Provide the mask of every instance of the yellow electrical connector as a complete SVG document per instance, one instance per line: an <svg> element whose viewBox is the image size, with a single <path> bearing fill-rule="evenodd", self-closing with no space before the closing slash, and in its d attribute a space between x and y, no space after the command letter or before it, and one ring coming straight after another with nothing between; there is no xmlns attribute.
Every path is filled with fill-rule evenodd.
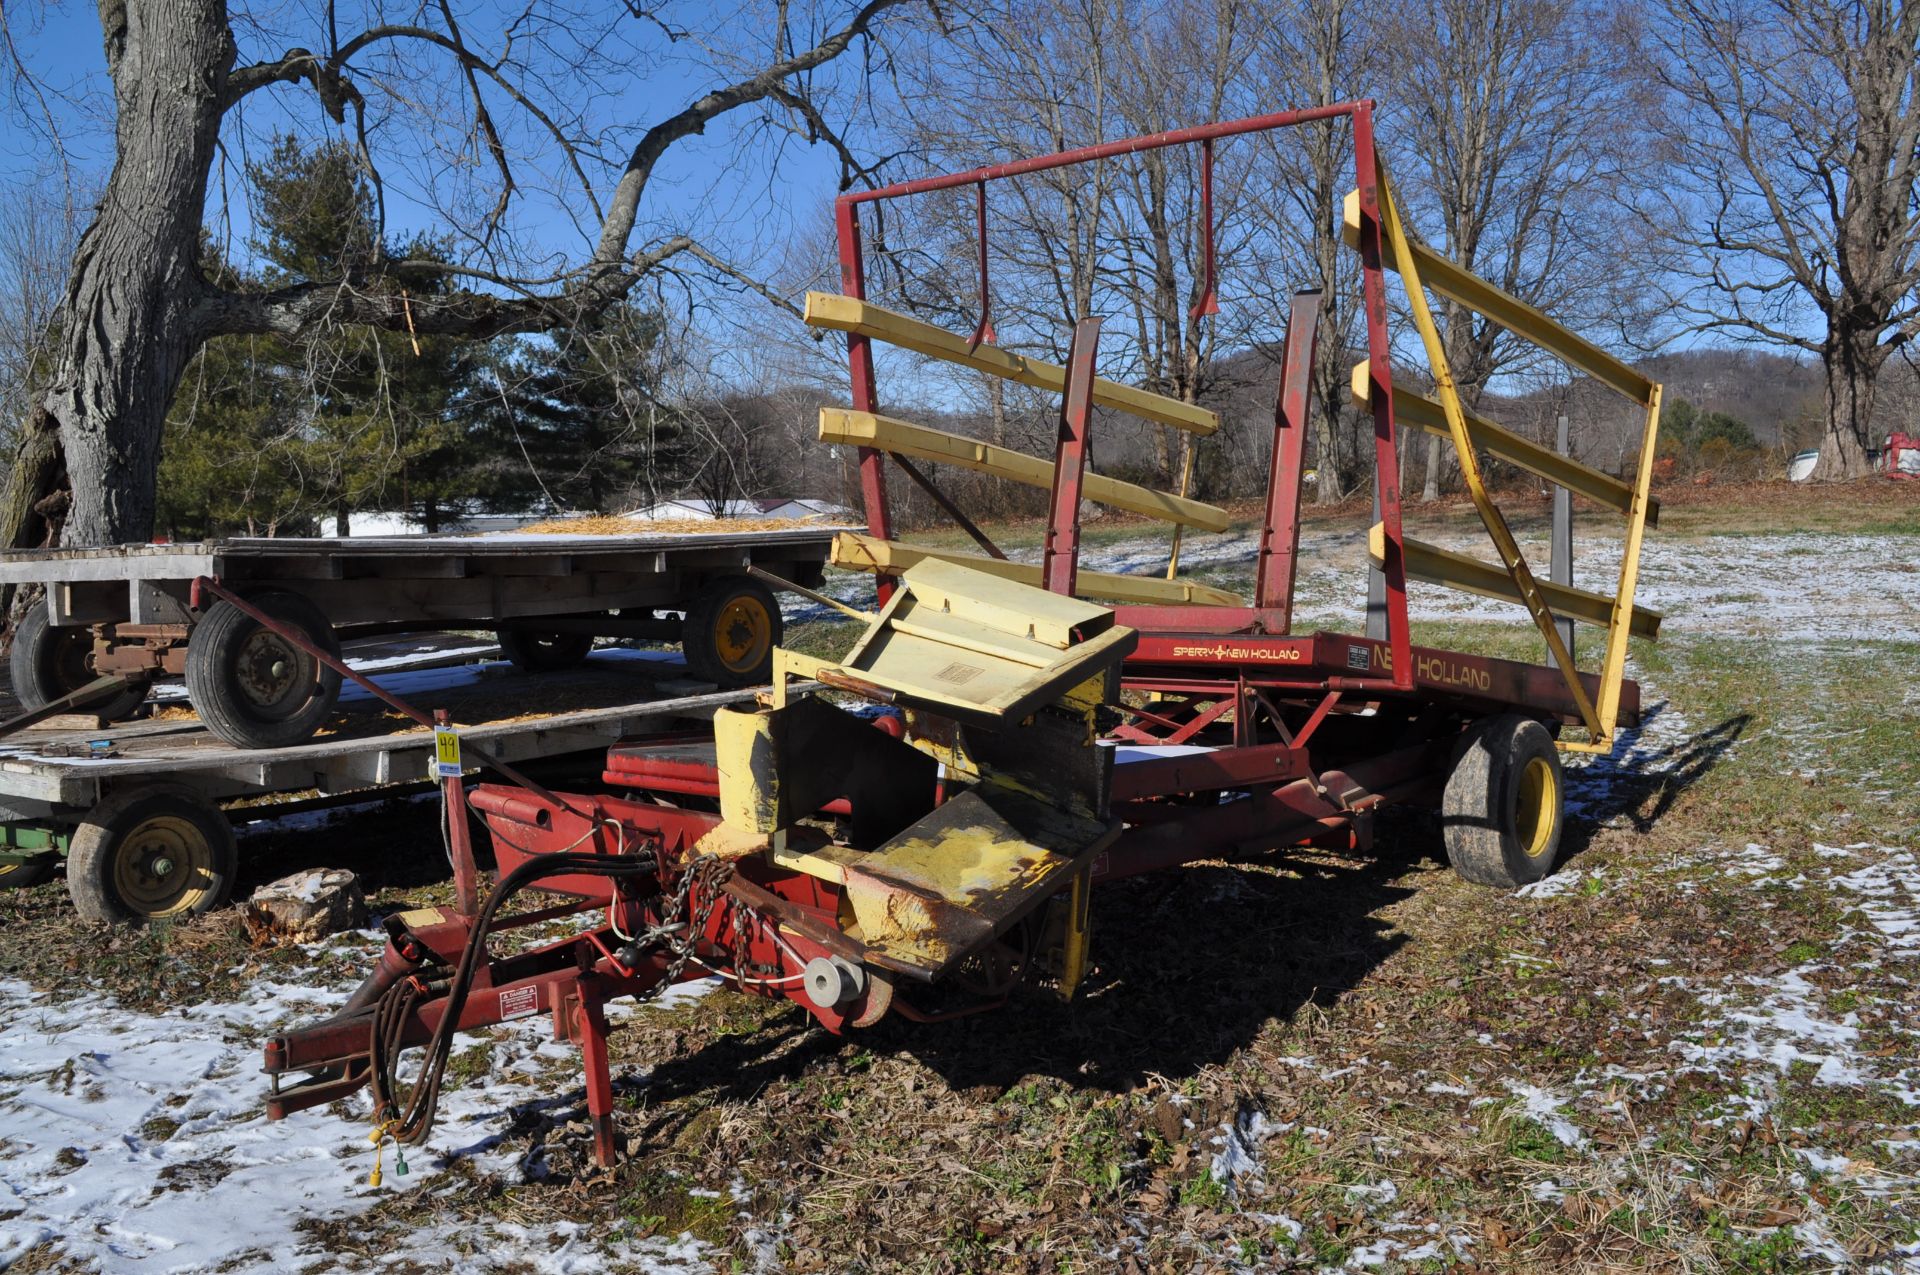
<svg viewBox="0 0 1920 1275"><path fill-rule="evenodd" d="M381 1186L384 1142L389 1137L391 1129L400 1122L391 1119L375 1125L369 1135L369 1141L374 1145L376 1158L368 1180L369 1186L376 1187ZM398 1171L404 1175L406 1171L404 1163L397 1158L402 1154L396 1149Z"/></svg>

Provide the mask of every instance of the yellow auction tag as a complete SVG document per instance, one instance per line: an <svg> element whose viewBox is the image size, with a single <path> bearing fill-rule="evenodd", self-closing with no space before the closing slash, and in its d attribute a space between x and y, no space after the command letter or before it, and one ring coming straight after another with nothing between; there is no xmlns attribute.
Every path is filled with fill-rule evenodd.
<svg viewBox="0 0 1920 1275"><path fill-rule="evenodd" d="M447 727L436 727L434 731L435 751L434 778L460 778L462 771L460 740L457 730Z"/></svg>

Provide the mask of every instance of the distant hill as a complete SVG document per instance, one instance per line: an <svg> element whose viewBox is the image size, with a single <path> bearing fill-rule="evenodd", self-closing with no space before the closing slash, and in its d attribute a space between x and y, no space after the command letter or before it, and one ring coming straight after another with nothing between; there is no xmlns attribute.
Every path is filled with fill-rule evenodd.
<svg viewBox="0 0 1920 1275"><path fill-rule="evenodd" d="M1703 410L1724 412L1748 423L1763 446L1778 445L1783 425L1819 417L1823 410L1823 381L1819 363L1757 350L1702 349L1659 356L1640 363L1640 369L1664 384L1667 398L1684 398Z"/></svg>
<svg viewBox="0 0 1920 1275"><path fill-rule="evenodd" d="M1817 421L1822 411L1823 389L1819 364L1776 353L1720 348L1673 352L1639 361L1634 365L1664 385L1667 403L1683 398L1701 410L1724 412L1747 423L1763 447L1782 446L1782 430L1796 423ZM1484 394L1478 412L1529 437L1550 443L1554 415L1563 409L1569 414L1576 457L1615 472L1637 451L1642 420L1624 400L1596 384L1582 380L1567 393ZM1224 443L1243 453L1246 467L1239 470L1235 490L1263 479L1264 452L1278 380L1278 350L1253 348L1234 352L1217 362L1213 386L1206 400L1222 412ZM1346 439L1346 454L1358 457L1365 439ZM1789 446L1810 433L1789 430ZM1357 350L1349 356L1355 362L1364 355ZM1420 473L1417 459L1410 473Z"/></svg>

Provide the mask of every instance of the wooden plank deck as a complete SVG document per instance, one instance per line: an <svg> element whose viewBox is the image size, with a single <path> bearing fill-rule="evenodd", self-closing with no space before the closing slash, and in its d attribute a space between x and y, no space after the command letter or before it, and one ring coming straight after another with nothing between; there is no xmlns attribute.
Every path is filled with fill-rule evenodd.
<svg viewBox="0 0 1920 1275"><path fill-rule="evenodd" d="M498 533L470 536L419 536L328 539L301 537L251 537L199 542L0 552L0 581L186 579L202 574L223 574L235 565L410 560L510 562L521 559L578 558L587 560L656 553L683 557L709 550L818 546L822 557L835 532L851 528L844 524L823 524L758 531L700 532L651 532L622 535L558 533Z"/></svg>
<svg viewBox="0 0 1920 1275"><path fill-rule="evenodd" d="M182 782L212 799L274 791L343 791L424 778L432 748L432 735L357 688L350 688L326 733L301 746L267 750L239 750L212 737L194 717L172 715L95 730L30 730L0 742L0 816L29 817L90 807L108 787L143 781ZM684 665L659 653L605 650L574 671L528 675L502 663L381 675L381 682L421 709L448 708L464 735L507 762L606 748L626 737L676 728L709 718L715 707L752 698L753 689L721 692L687 680Z"/></svg>

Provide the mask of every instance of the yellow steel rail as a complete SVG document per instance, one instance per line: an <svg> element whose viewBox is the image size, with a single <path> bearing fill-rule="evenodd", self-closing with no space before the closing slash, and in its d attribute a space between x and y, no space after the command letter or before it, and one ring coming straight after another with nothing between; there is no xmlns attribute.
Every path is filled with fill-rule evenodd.
<svg viewBox="0 0 1920 1275"><path fill-rule="evenodd" d="M1553 320L1543 312L1442 257L1410 238L1406 245L1412 253L1415 268L1410 278L1396 253L1382 264L1400 272L1410 289L1422 282L1435 292L1489 318L1640 404L1650 401L1655 383L1611 354ZM1360 220L1358 192L1349 192L1343 204L1343 237L1349 246L1358 249Z"/></svg>
<svg viewBox="0 0 1920 1275"><path fill-rule="evenodd" d="M877 414L846 409L822 408L819 412L819 438L824 442L869 447L962 467L1042 489L1052 488L1055 466L1052 461L973 439ZM1088 472L1083 477L1082 494L1085 499L1177 524L1189 525L1216 532L1227 529L1232 515L1216 506Z"/></svg>
<svg viewBox="0 0 1920 1275"><path fill-rule="evenodd" d="M987 343L971 347L967 338L897 312L845 295L810 291L806 297L805 320L810 326L845 331L1047 391L1064 393L1068 373L1063 367L1015 354ZM1211 434L1219 428L1219 416L1209 409L1102 378L1095 378L1091 396L1096 404L1198 434Z"/></svg>
<svg viewBox="0 0 1920 1275"><path fill-rule="evenodd" d="M1645 529L1649 522L1650 490L1663 388L1654 383L1648 400L1636 475L1634 508L1630 511L1607 647L1602 668L1600 714L1610 733L1617 716L1620 689L1627 653L1629 626L1624 618L1633 606ZM1610 745L1610 739L1596 741L1591 751L1600 751L1599 745Z"/></svg>
<svg viewBox="0 0 1920 1275"><path fill-rule="evenodd" d="M1407 577L1518 604L1524 600L1508 573L1498 566L1408 537L1403 539ZM1609 627L1613 621L1613 596L1540 580L1539 591L1556 614L1599 627ZM1651 640L1657 638L1662 615L1638 605L1631 610L1631 635ZM1385 564L1384 526L1375 523L1369 534L1369 554L1377 564Z"/></svg>
<svg viewBox="0 0 1920 1275"><path fill-rule="evenodd" d="M1624 514L1630 513L1637 487L1513 433L1484 418L1468 413L1466 419L1469 436L1474 445L1542 478ZM1442 404L1396 385L1392 397L1395 420L1443 437L1451 437ZM1363 408L1371 408L1371 378L1368 363L1355 364L1350 387L1354 401ZM1652 526L1658 523L1659 502L1649 497L1647 524Z"/></svg>
<svg viewBox="0 0 1920 1275"><path fill-rule="evenodd" d="M1394 392L1396 416L1451 438L1464 483L1501 560L1499 567L1407 540L1409 575L1524 604L1562 674L1589 739L1560 742L1569 751L1602 752L1611 749L1629 637L1657 632L1658 615L1634 604L1640 550L1654 504L1649 495L1661 386L1537 310L1431 251L1411 238L1382 164L1376 167L1382 238L1388 250L1384 264L1399 273L1434 381L1438 402ZM1498 323L1635 401L1646 411L1638 473L1632 487L1557 457L1465 412L1426 294L1428 288ZM1627 513L1628 527L1618 586L1613 597L1541 583L1535 577L1481 475L1475 446L1504 455L1532 471ZM1555 622L1555 604L1573 618L1595 623L1604 607L1608 636L1596 703L1581 680ZM1358 192L1345 200L1343 236L1355 248L1361 240ZM1370 548L1384 558L1384 531L1376 526Z"/></svg>
<svg viewBox="0 0 1920 1275"><path fill-rule="evenodd" d="M964 564L976 570L1035 586L1042 582L1041 566L881 539L853 532L842 532L835 535L830 560L834 566L850 570L863 570L885 575L897 575L928 559ZM1228 591L1189 581L1082 570L1076 574L1076 593L1081 596L1131 604L1242 606L1245 599Z"/></svg>

